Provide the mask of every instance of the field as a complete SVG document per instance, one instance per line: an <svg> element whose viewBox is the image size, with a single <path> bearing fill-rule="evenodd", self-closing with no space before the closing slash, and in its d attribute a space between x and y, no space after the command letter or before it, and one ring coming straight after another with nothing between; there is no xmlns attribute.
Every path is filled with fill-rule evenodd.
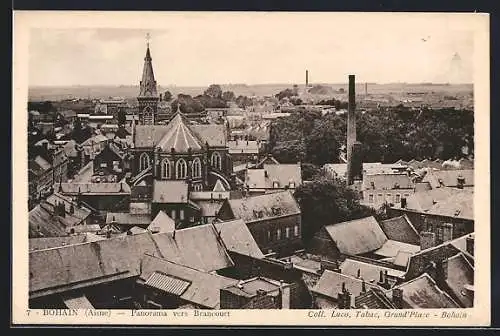
<svg viewBox="0 0 500 336"><path fill-rule="evenodd" d="M44 86L46 87L30 87L28 94L30 101L55 100L59 100L77 98L85 98L96 99L112 97L122 97L128 99L136 97L139 90L138 86L129 85L131 86L78 86L56 87ZM472 93L473 89L473 84L434 84L426 83L420 84L398 83L383 84L369 83L367 87L369 94L376 94L399 95L409 93L438 93L451 95ZM234 92L236 96L240 95L247 96L271 96L287 88L291 88L294 84L263 84L255 85L234 84L230 85L220 85L224 91L228 90ZM170 91L174 96L180 93L187 94L194 96L202 94L206 87L186 87L164 86L159 88L159 92ZM347 83L327 84L321 83L319 85L331 87L335 92L341 88L347 91ZM364 94L365 90L365 83L357 83L356 88L357 94ZM303 89L303 84L298 87ZM312 85L318 85L317 82Z"/></svg>

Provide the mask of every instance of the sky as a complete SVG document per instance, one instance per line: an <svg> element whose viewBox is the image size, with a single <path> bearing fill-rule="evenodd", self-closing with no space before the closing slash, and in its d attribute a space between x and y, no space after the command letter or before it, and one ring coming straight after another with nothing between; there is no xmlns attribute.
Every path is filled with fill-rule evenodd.
<svg viewBox="0 0 500 336"><path fill-rule="evenodd" d="M128 23L122 20L97 26L89 24L74 26L54 23L49 27L31 29L29 44L29 86L104 85L138 85L141 76L146 46L146 33L150 34L150 46L156 80L160 86L206 86L213 83L226 84L305 83L305 69L309 70L310 83L346 83L348 74L356 74L356 81L382 83L405 82L413 83L428 82L472 83L474 36L471 26L459 15L380 14L304 13L161 13L156 15L130 19Z"/></svg>

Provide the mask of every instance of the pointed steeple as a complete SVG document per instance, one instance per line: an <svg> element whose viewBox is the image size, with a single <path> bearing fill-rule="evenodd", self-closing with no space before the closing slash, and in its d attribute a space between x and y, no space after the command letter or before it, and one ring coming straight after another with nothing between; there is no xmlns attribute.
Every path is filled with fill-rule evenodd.
<svg viewBox="0 0 500 336"><path fill-rule="evenodd" d="M146 53L144 60L142 79L140 83L140 90L139 97L155 97L158 95L157 90L157 84L155 79L153 70L151 54L149 44L149 35L148 33L147 40L148 38Z"/></svg>

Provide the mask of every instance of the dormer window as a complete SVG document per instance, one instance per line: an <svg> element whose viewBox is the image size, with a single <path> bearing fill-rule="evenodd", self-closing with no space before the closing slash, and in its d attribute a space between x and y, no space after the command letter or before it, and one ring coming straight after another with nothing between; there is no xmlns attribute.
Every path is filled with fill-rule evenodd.
<svg viewBox="0 0 500 336"><path fill-rule="evenodd" d="M295 182L290 182L289 185L290 188L295 188Z"/></svg>
<svg viewBox="0 0 500 336"><path fill-rule="evenodd" d="M273 183L273 188L279 188L279 182L275 181Z"/></svg>
<svg viewBox="0 0 500 336"><path fill-rule="evenodd" d="M375 185L374 181L371 181L370 184L371 188L374 189L375 189Z"/></svg>

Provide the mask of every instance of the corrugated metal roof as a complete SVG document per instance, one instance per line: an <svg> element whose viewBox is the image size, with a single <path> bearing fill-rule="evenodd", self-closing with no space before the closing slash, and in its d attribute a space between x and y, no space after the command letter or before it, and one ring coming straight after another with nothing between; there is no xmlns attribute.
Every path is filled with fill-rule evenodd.
<svg viewBox="0 0 500 336"><path fill-rule="evenodd" d="M146 281L145 285L155 288L170 294L178 296L182 295L190 285L192 282L178 278L160 272L154 271Z"/></svg>

